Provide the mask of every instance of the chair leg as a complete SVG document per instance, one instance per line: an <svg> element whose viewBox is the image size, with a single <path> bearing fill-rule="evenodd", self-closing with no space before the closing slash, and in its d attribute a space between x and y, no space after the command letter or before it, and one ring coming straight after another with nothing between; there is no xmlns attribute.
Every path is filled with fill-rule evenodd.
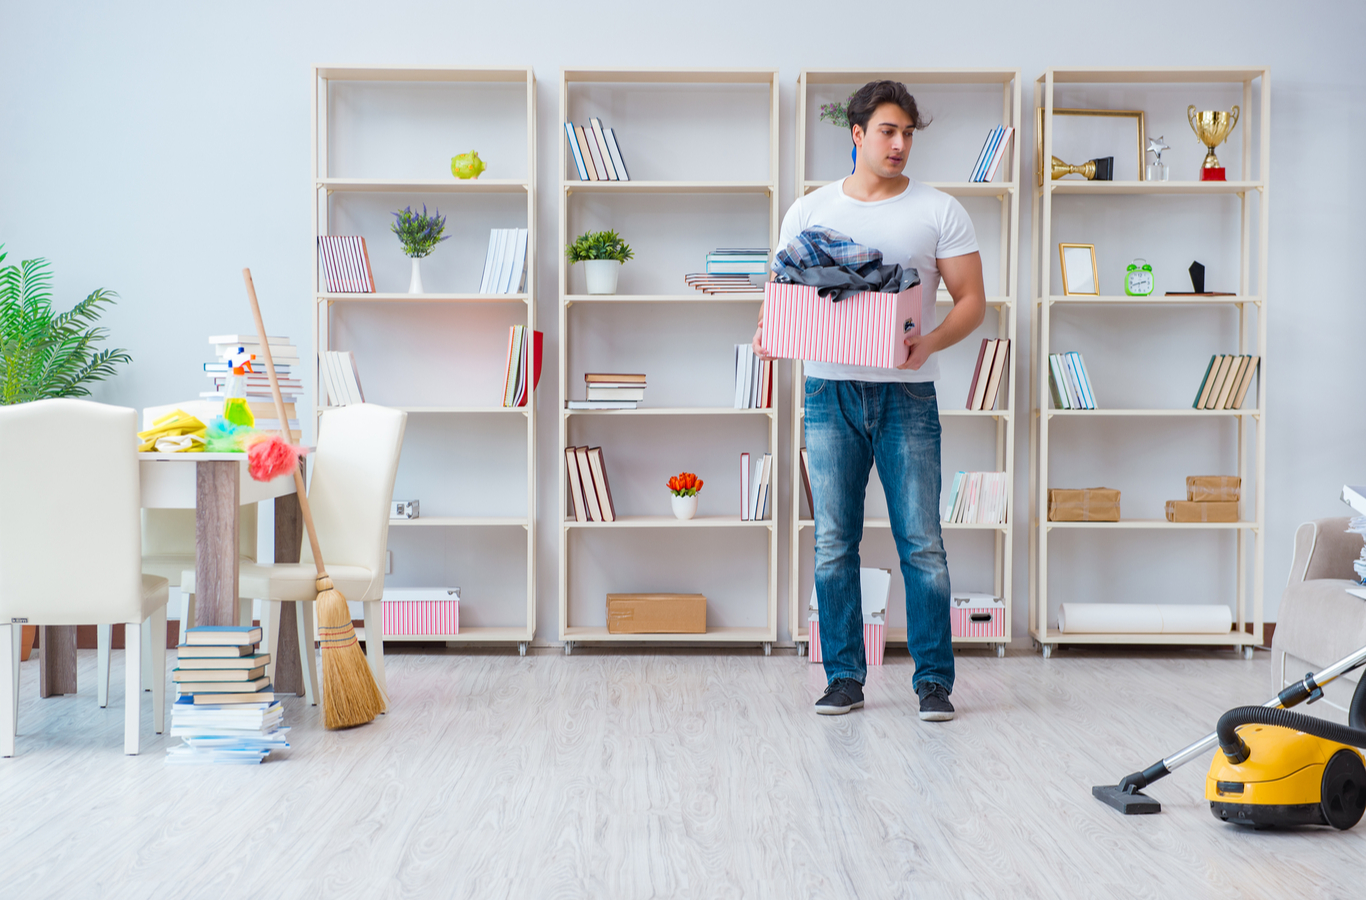
<svg viewBox="0 0 1366 900"><path fill-rule="evenodd" d="M143 661L142 682L145 690L150 690L153 683L152 658L150 653L143 652ZM144 648L149 648L153 645L154 635L153 626L150 618L142 622L142 640ZM164 633L161 642L164 647L165 639Z"/></svg>
<svg viewBox="0 0 1366 900"><path fill-rule="evenodd" d="M100 708L107 708L108 702L110 667L110 652L112 644L112 624L97 624L97 700Z"/></svg>
<svg viewBox="0 0 1366 900"><path fill-rule="evenodd" d="M21 626L3 623L0 627L0 677L6 681L0 694L0 756L13 758L17 726L19 641L17 637L21 632Z"/></svg>
<svg viewBox="0 0 1366 900"><path fill-rule="evenodd" d="M191 593L184 594L185 602L185 611L181 629L181 641L185 641L184 632L190 628L195 626L195 595Z"/></svg>
<svg viewBox="0 0 1366 900"><path fill-rule="evenodd" d="M366 600L364 604L364 623L367 659L382 696L388 697L384 665L384 651L382 611L381 600Z"/></svg>
<svg viewBox="0 0 1366 900"><path fill-rule="evenodd" d="M155 734L164 734L166 682L166 606L161 606L152 612L147 621L150 625L151 641L144 655L150 659L151 679L149 688L152 693L153 721Z"/></svg>
<svg viewBox="0 0 1366 900"><path fill-rule="evenodd" d="M317 705L319 694L317 652L314 646L315 635L314 628L314 607L311 601L295 601L297 627L300 649L300 654L305 684L305 698L308 705Z"/></svg>
<svg viewBox="0 0 1366 900"><path fill-rule="evenodd" d="M281 610L282 601L268 600L263 600L263 614L262 618L263 632L263 643L270 660L266 668L266 676L274 686L276 666L276 661L279 651L279 642Z"/></svg>
<svg viewBox="0 0 1366 900"><path fill-rule="evenodd" d="M239 598L237 601L238 621L238 625L244 627L250 627L254 618L254 600L249 598Z"/></svg>
<svg viewBox="0 0 1366 900"><path fill-rule="evenodd" d="M140 720L142 636L141 622L134 622L125 624L125 662L126 674L125 697L125 755L137 755L140 747Z"/></svg>

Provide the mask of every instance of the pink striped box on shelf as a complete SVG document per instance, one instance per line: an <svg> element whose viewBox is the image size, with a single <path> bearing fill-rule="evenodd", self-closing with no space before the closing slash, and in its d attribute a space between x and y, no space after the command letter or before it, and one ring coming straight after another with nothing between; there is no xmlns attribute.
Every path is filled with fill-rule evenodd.
<svg viewBox="0 0 1366 900"><path fill-rule="evenodd" d="M966 592L956 592L952 594L950 611L952 637L1006 637L1005 609L1003 601L990 594Z"/></svg>
<svg viewBox="0 0 1366 900"><path fill-rule="evenodd" d="M891 570L865 567L860 569L860 584L864 631L865 664L869 666L879 666L883 664L886 640L886 611L890 588ZM818 600L814 585L809 604L809 642L808 646L809 662L818 663L823 661L820 644Z"/></svg>
<svg viewBox="0 0 1366 900"><path fill-rule="evenodd" d="M909 353L903 338L920 333L922 310L921 284L896 294L861 292L837 302L820 296L814 286L767 282L765 286L761 346L767 355L778 358L894 368L905 362Z"/></svg>
<svg viewBox="0 0 1366 900"><path fill-rule="evenodd" d="M459 633L459 588L387 588L382 599L382 619L385 636L434 636L455 635Z"/></svg>

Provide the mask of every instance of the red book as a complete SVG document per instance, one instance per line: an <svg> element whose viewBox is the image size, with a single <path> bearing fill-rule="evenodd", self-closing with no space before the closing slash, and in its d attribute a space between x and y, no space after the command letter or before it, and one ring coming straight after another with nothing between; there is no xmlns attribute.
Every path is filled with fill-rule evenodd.
<svg viewBox="0 0 1366 900"><path fill-rule="evenodd" d="M981 373L983 361L988 345L988 339L983 339L981 344L969 390L966 403L966 408L970 410L973 409L973 401L976 391L977 383Z"/></svg>

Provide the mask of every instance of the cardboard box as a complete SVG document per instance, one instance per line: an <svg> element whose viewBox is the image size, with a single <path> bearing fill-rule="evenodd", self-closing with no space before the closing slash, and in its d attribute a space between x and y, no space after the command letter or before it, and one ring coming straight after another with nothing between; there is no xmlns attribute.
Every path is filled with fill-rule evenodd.
<svg viewBox="0 0 1366 900"><path fill-rule="evenodd" d="M381 616L385 636L436 635L454 635L459 633L459 610L460 588L389 588L385 590L381 604Z"/></svg>
<svg viewBox="0 0 1366 900"><path fill-rule="evenodd" d="M860 568L860 585L864 630L865 666L879 666L883 664L886 640L886 607L890 591L891 569ZM820 647L818 599L814 586L809 602L810 613L808 622L809 638L808 649L809 663L819 663L824 660Z"/></svg>
<svg viewBox="0 0 1366 900"><path fill-rule="evenodd" d="M706 596L701 594L679 594L655 593L651 594L607 594L607 631L612 634L627 634L706 633Z"/></svg>
<svg viewBox="0 0 1366 900"><path fill-rule="evenodd" d="M1090 488L1088 489L1050 489L1048 493L1048 521L1120 521L1120 490L1105 488Z"/></svg>
<svg viewBox="0 0 1366 900"><path fill-rule="evenodd" d="M769 282L764 287L762 346L768 355L780 358L893 368L905 362L909 352L903 338L919 333L921 310L921 284L896 294L860 292L838 302L819 296L817 287Z"/></svg>
<svg viewBox="0 0 1366 900"><path fill-rule="evenodd" d="M1002 600L990 594L966 592L954 592L951 598L950 615L952 637L1006 637L1005 607Z"/></svg>
<svg viewBox="0 0 1366 900"><path fill-rule="evenodd" d="M1188 476L1186 480L1187 490L1187 501L1202 502L1238 502L1240 498L1241 477L1236 476Z"/></svg>
<svg viewBox="0 0 1366 900"><path fill-rule="evenodd" d="M1239 502L1208 502L1172 500L1166 502L1166 519L1171 522L1239 522Z"/></svg>

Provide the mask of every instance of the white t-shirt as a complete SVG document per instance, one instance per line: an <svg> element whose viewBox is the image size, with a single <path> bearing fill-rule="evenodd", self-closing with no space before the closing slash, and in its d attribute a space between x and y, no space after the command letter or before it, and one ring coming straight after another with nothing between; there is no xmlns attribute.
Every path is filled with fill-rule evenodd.
<svg viewBox="0 0 1366 900"><path fill-rule="evenodd" d="M936 324L935 298L940 279L936 259L956 257L979 251L971 219L957 198L912 179L902 194L872 203L856 200L843 193L843 178L796 200L784 217L778 247L783 248L808 227L828 227L882 253L884 265L896 264L917 269L922 285L921 334L929 332ZM804 374L823 379L880 382L923 382L936 380L939 373L938 361L933 354L919 370L897 369L818 362L805 362Z"/></svg>

